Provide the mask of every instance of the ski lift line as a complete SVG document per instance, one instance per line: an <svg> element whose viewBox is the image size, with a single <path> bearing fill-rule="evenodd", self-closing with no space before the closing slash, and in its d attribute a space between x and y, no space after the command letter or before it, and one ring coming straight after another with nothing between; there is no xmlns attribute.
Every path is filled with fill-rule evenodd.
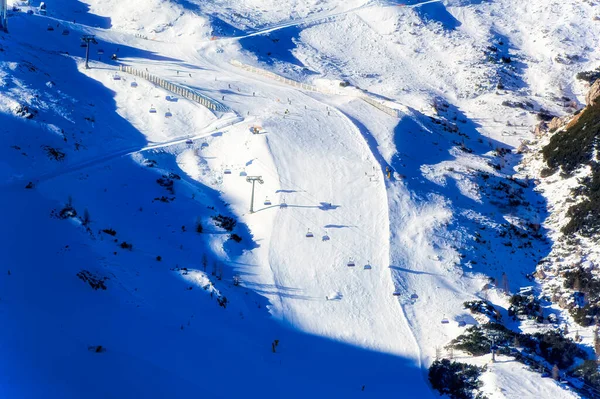
<svg viewBox="0 0 600 399"><path fill-rule="evenodd" d="M350 229L358 230L358 233L361 234L361 240L364 240L365 235L366 236L372 246L377 246L378 240L374 237L369 234L365 233L365 231L355 226L354 226ZM345 224L345 221L338 217L334 217L334 218L338 223ZM378 219L382 213L386 211L386 209L384 209L375 217ZM289 183L295 186L302 191L304 191L309 192L305 190L304 190L300 187L291 183ZM315 223L311 220L314 226L315 225L319 225L319 223ZM260 163L261 163L266 167L261 161L257 159ZM304 218L308 219L307 217ZM268 166L267 169L269 169Z"/></svg>
<svg viewBox="0 0 600 399"><path fill-rule="evenodd" d="M311 195L309 191L286 179L281 176L274 171L258 158L255 160L262 164L266 171L284 183L298 189L298 193L310 202L316 205L313 206L319 206L320 202L316 198ZM353 226L349 226L350 229L354 229L358 230L367 237L375 244L379 240L354 224ZM341 219L335 215L331 217L341 224L345 224L346 220ZM344 207L349 210L353 210L360 213L359 209L352 205ZM380 218L382 213L388 211L388 209L384 207L376 216L377 220Z"/></svg>
<svg viewBox="0 0 600 399"><path fill-rule="evenodd" d="M338 253L342 254L346 254L346 256L350 255L355 261L362 260L362 256L357 256L354 250L350 248L343 244L340 244L344 247L343 249L339 247L340 242L335 240L328 240L326 245L330 245L337 249ZM289 212L289 216L290 216L294 219L301 225L309 231L314 232L318 230L311 230L309 225L305 224L302 220L298 219L292 212ZM313 223L313 225L318 225L318 223Z"/></svg>

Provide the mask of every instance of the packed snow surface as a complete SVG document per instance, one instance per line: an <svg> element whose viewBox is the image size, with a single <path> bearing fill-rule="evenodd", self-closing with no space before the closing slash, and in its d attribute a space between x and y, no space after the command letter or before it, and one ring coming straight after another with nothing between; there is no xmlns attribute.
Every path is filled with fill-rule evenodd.
<svg viewBox="0 0 600 399"><path fill-rule="evenodd" d="M522 195L536 206L524 213L506 209L479 187L484 173L492 181L505 179L518 159L498 156L498 147L511 147L530 137L537 110L565 113L563 97L580 101L584 88L573 82L576 71L597 66L599 30L591 4L574 1L405 1L236 1L158 0L139 2L49 0L46 15L40 15L37 3L10 2L21 10L10 15L9 32L0 35L0 187L5 229L0 287L1 347L0 396L9 398L236 397L437 397L427 382L427 369L439 348L462 331L457 322L477 323L462 307L462 302L480 297L489 277L511 276L511 285L522 286L549 245L536 241L530 250L514 251L491 234L505 224L545 218L543 200L530 188ZM484 372L484 390L491 397L574 397L571 392L535 373L522 374L520 363L505 361ZM124 64L222 103L231 111L218 113L162 86L120 70ZM98 42L90 47L90 69L86 69L80 36L94 33ZM233 65L232 60L289 78L289 82ZM231 232L219 222L221 215L238 221ZM511 62L489 62L489 47ZM530 109L501 105L507 102L531 103Z"/></svg>

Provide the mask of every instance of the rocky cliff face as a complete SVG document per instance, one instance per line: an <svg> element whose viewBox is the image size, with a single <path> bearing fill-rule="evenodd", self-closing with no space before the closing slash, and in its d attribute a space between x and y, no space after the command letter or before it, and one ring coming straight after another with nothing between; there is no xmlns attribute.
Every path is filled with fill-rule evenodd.
<svg viewBox="0 0 600 399"><path fill-rule="evenodd" d="M567 309L574 322L582 326L589 326L597 323L600 316L600 130L600 79L591 85L586 98L586 107L575 114L560 118L555 118L549 123L541 123L536 129L538 142L532 145L523 162L522 169L540 178L536 189L544 195L549 205L549 216L545 223L553 243L553 250L538 266L537 276L540 280L547 295L561 307Z"/></svg>

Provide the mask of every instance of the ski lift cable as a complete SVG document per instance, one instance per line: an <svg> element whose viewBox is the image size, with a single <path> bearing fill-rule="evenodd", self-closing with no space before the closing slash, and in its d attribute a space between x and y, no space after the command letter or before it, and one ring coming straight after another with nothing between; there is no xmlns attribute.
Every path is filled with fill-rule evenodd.
<svg viewBox="0 0 600 399"><path fill-rule="evenodd" d="M279 178L280 181L299 190L298 194L313 203L317 206L321 203L307 190L288 180L284 178L279 175L258 158L255 159L272 175ZM372 244L377 244L380 240L370 234L363 229L355 225L348 227L351 229L359 230L364 236L368 237ZM345 209L341 211L347 214L347 210L353 210L360 214L360 210L352 204L348 206L344 206ZM346 221L333 213L331 217L341 224L346 224ZM385 206L374 218L379 219L383 212L389 211Z"/></svg>
<svg viewBox="0 0 600 399"><path fill-rule="evenodd" d="M364 257L356 255L355 250L348 247L342 243L338 240L334 240L330 239L326 245L332 246L336 249L339 254L345 254L353 259L357 263L364 263L359 261ZM289 212L289 215L305 228L309 230L315 234L316 229L311 229L308 225L294 215L293 212ZM314 225L319 225L316 223L310 222ZM340 249L340 246L345 247Z"/></svg>
<svg viewBox="0 0 600 399"><path fill-rule="evenodd" d="M279 179L283 182L295 188L299 189L299 195L304 197L310 201L316 204L320 203L309 191L304 189L296 184L290 181L284 181L288 179L284 179L266 165L259 158L255 159L260 163L273 175L280 178ZM379 241L378 239L357 226L349 226L349 228L359 230L375 242ZM346 209L342 212L347 213L345 210L355 210L356 212L360 213L359 209L353 205L345 205L344 208ZM340 223L345 224L347 221L340 219L338 216L335 215L331 216ZM384 207L376 216L376 219L380 217L382 213L388 211L388 209Z"/></svg>
<svg viewBox="0 0 600 399"><path fill-rule="evenodd" d="M364 233L363 229L358 228L354 226L354 230L357 230L367 236L367 238L370 242L371 246L377 246L378 241L372 236ZM277 177L278 175L275 173L261 161L257 159L268 171L271 175L272 174ZM347 249L344 251L340 251L340 252L353 254L351 253L355 252L344 244L341 244ZM306 216L303 216L314 226L319 226L320 224L315 222L315 221ZM308 193L308 191L303 189L299 186L295 184L290 182L289 184L300 190ZM343 224L346 222L338 217L334 217L337 221ZM297 221L307 228L309 227L300 221L300 220L294 217ZM365 236L361 236L359 241L364 241ZM340 250L337 244L331 244L339 250ZM358 257L354 257L361 260L362 256ZM307 196L303 196L310 200L315 198L307 198ZM318 230L324 230L320 226ZM382 210L377 217L383 212ZM353 234L358 232L354 231Z"/></svg>

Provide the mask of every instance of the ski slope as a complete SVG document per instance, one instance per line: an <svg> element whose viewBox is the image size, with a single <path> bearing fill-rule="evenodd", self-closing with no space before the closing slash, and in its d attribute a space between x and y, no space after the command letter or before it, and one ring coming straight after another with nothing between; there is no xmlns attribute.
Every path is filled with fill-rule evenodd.
<svg viewBox="0 0 600 399"><path fill-rule="evenodd" d="M3 36L1 120L7 148L2 150L1 187L11 235L4 240L8 272L0 281L0 314L5 324L15 327L1 336L4 350L2 392L4 397L182 397L201 393L215 397L364 397L434 397L425 374L436 350L462 331L456 323L469 318L460 304L479 296L488 276L516 272L515 285L526 281L518 266L535 264L533 258L511 252L495 241L486 249L497 258L483 260L470 240L486 214L491 228L510 218L475 191L473 170L482 170L500 177L487 163L495 146L516 144L529 133L505 135L506 124L532 126L534 115L500 107L501 98L489 90L497 67L479 63L481 48L501 36L509 43L506 54L518 46L523 62L538 49L496 32L512 17L508 14L492 26L478 9L495 14L509 3L410 2L402 7L389 3L285 2L281 4L216 1L207 3L154 1L149 4L63 1L51 6L48 16L13 14L10 34ZM230 59L259 64L253 40L287 41L288 34L295 46L266 68L309 83L334 85L346 78L367 92L403 106L400 118L393 118L351 95L335 96L302 91L231 66ZM576 95L579 88L565 85L574 66L567 66L550 81L538 79L537 71L551 70L541 54L539 61L510 81L519 96L536 96L536 105L559 109L552 99L539 93L549 83ZM529 392L570 398L572 394L535 376L524 390L503 390L519 378L519 364L504 364L484 382L492 397L517 397ZM227 106L232 112L216 114L143 80L117 71L122 63L198 92ZM472 155L457 150L456 139L431 121L436 117L464 121L462 143L474 149ZM236 217L241 243L236 243L211 220L217 213ZM107 291L94 291L75 276L82 268L107 278ZM94 33L101 44L92 48L91 69L84 69L79 35ZM13 110L21 100L40 110L33 120L18 119ZM63 221L47 216L71 202L80 216ZM262 176L264 183L256 186L253 214L249 212L250 189L246 176ZM68 155L60 163L47 158L43 146L59 147ZM431 110L431 105L439 96L453 104L449 111ZM452 34L446 14L460 21ZM561 46L559 29L548 46ZM210 272L212 264L223 273L222 281ZM106 348L105 354L87 350L95 344ZM171 179L173 193L157 180ZM118 246L122 241L134 244L131 251ZM539 210L518 217L543 217ZM101 230L110 228L117 231L115 239ZM83 222L84 208L91 216L91 223ZM227 296L227 308L215 301ZM194 232L199 221L205 232Z"/></svg>

